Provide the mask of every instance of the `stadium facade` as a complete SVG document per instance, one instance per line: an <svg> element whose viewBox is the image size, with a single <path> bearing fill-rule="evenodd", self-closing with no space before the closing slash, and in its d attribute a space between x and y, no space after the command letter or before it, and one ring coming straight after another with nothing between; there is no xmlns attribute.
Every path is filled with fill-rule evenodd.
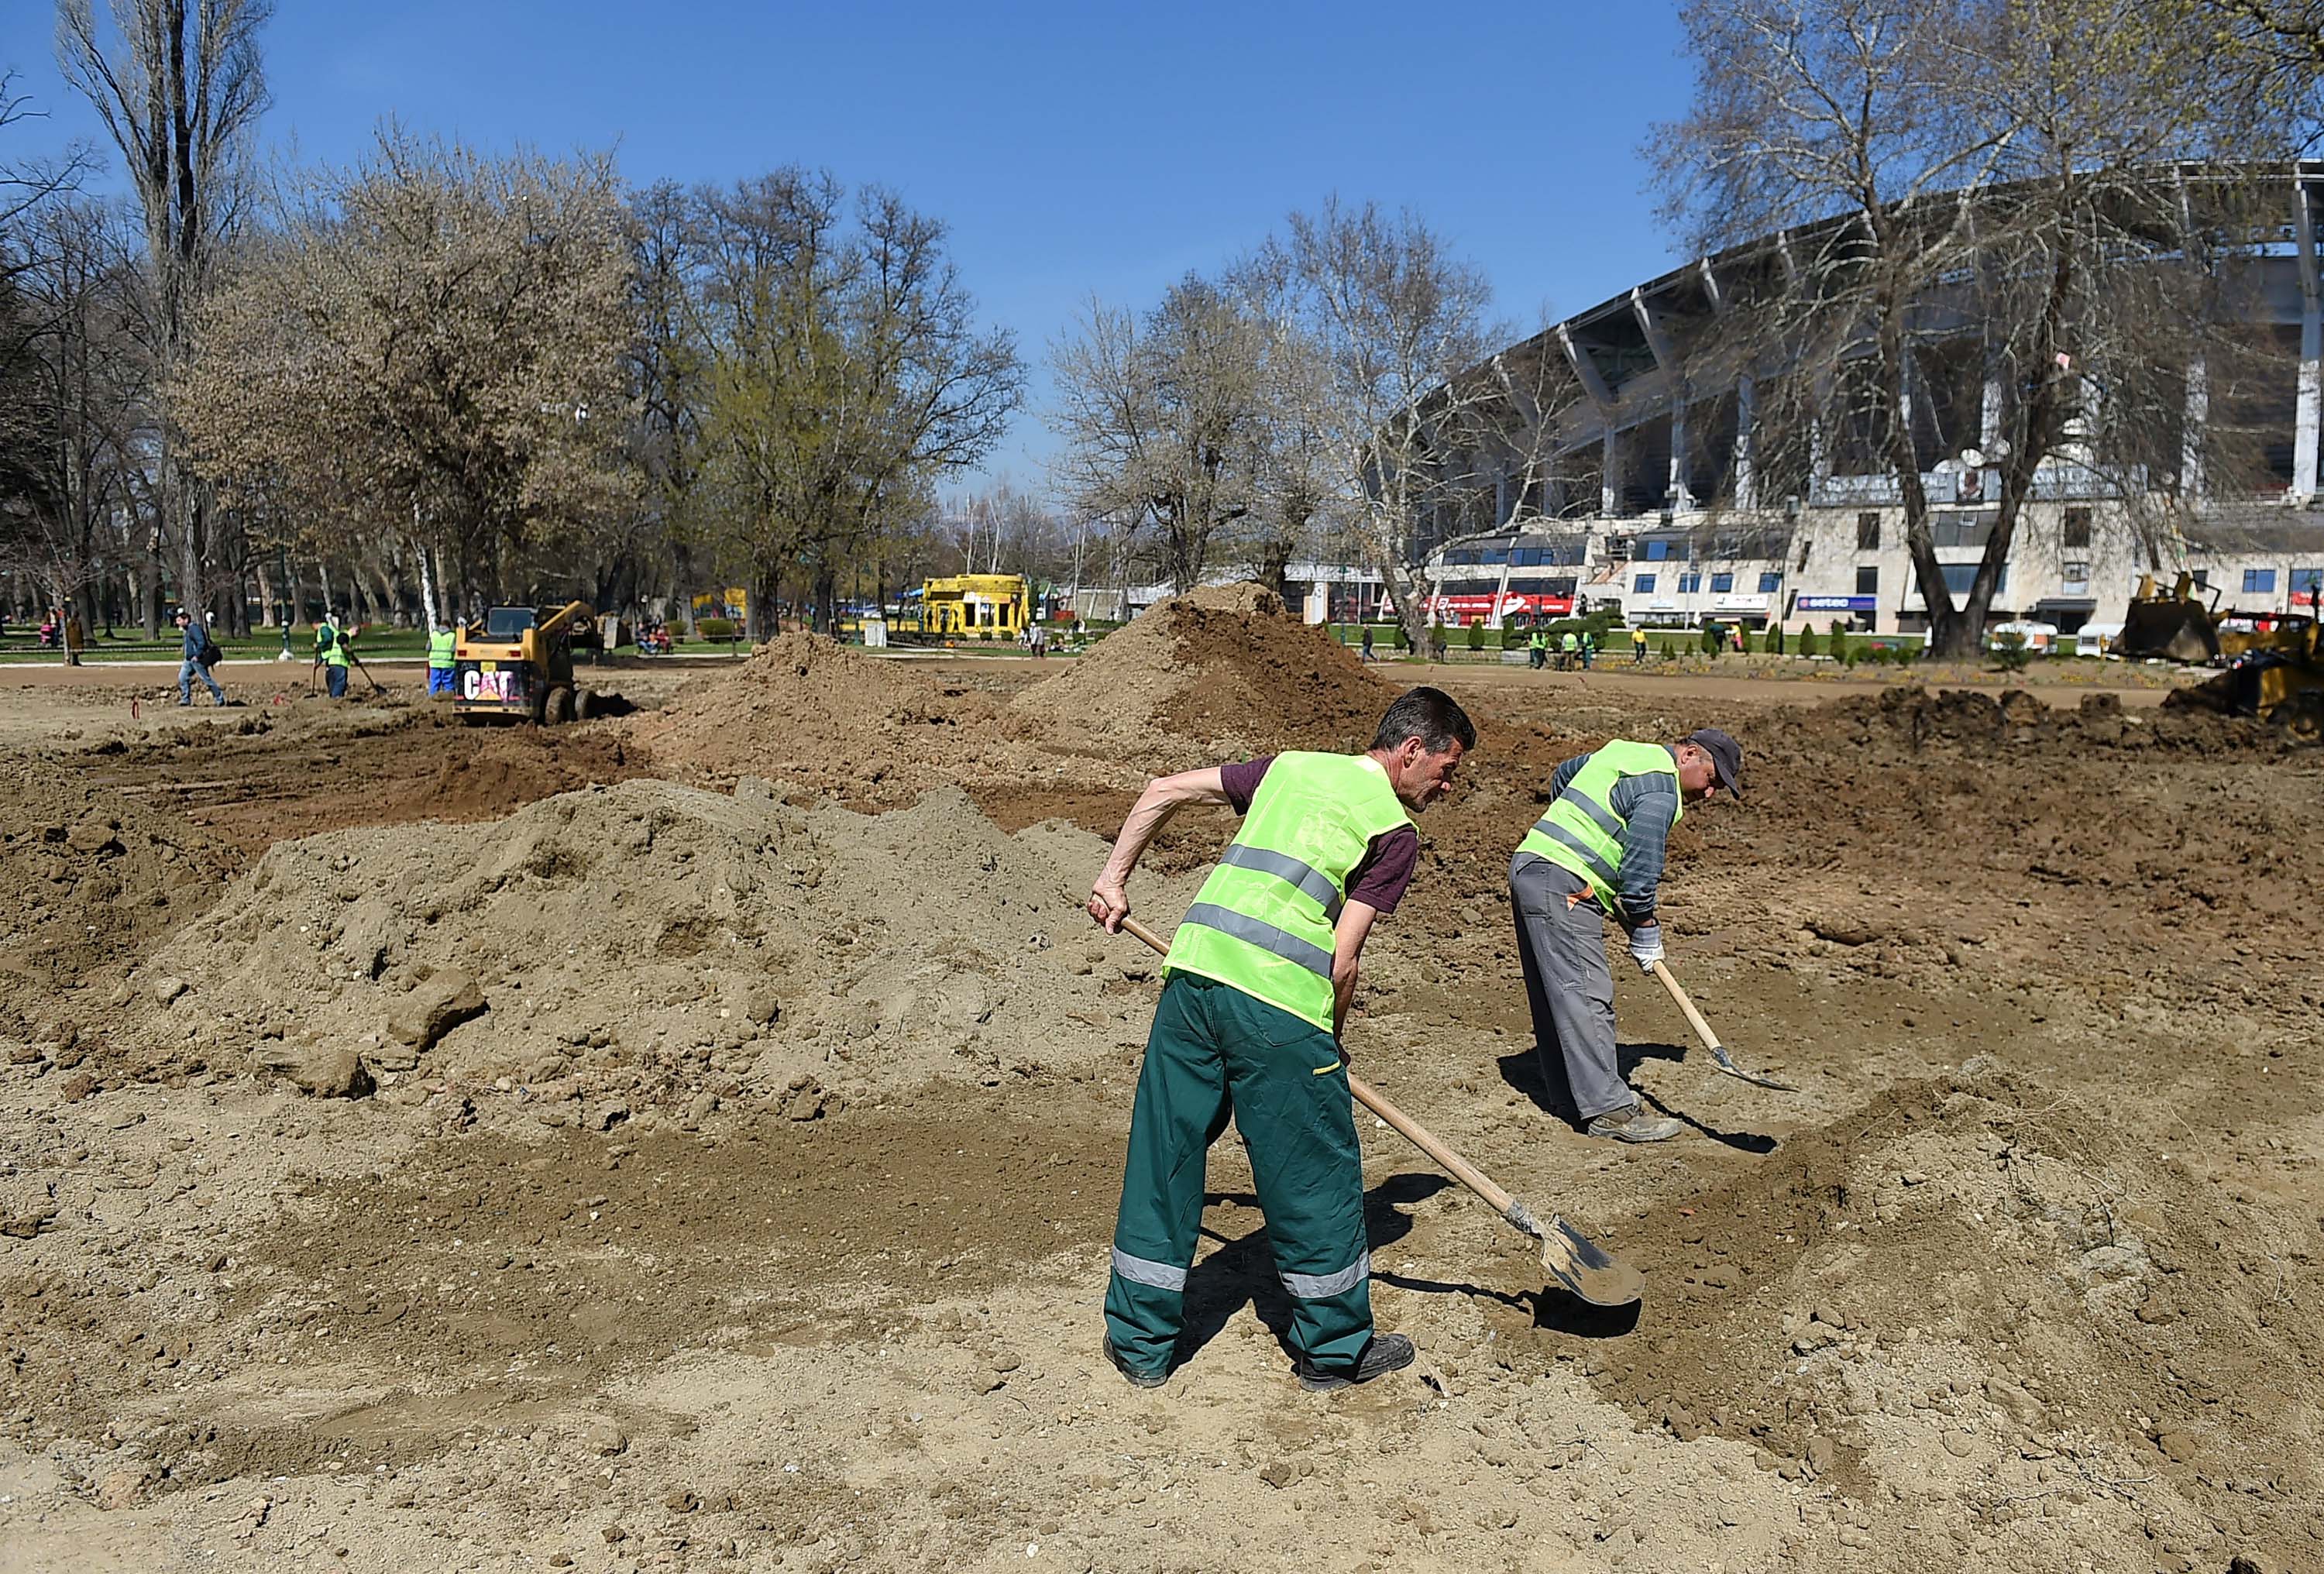
<svg viewBox="0 0 2324 1574"><path fill-rule="evenodd" d="M1836 618L1866 631L1911 634L1929 623L1906 548L1896 475L1837 453L1781 484L1755 458L1755 391L1749 376L1718 378L1686 364L1676 327L1720 313L1736 270L1784 247L1795 231L1694 261L1606 299L1504 353L1563 358L1581 390L1522 466L1476 459L1471 504L1423 523L1437 616L1452 623L1618 603L1633 624L1688 628L1709 621L1821 629ZM2153 484L2171 491L2172 528L2158 536L2116 473L2061 455L2043 464L2019 519L1993 615L2051 621L2062 631L2117 620L2137 577L2153 564L2191 572L2227 604L2253 612L2314 611L2324 577L2324 512L2319 512L2319 428L2324 428L2324 315L2319 315L2319 223L2324 220L2324 161L2284 166L2281 222L2248 258L2254 334L2266 354L2258 409L2246 399L2237 419L2257 428L2262 462L2231 494L2206 490L2200 437L2208 410L2193 379L2185 413L2185 464ZM1993 446L2002 394L1993 380L1924 419L1945 424L1918 445L1941 456L1924 474L1939 559L1954 596L1965 594L1998 513L1998 470L1968 464Z"/></svg>

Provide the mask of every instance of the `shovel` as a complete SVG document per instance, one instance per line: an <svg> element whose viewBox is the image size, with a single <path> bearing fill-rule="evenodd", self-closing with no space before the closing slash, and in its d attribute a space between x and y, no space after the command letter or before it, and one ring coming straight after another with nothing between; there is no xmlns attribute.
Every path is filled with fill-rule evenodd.
<svg viewBox="0 0 2324 1574"><path fill-rule="evenodd" d="M1623 1307L1640 1301L1644 1289L1643 1275L1614 1256L1558 1215L1545 1226L1526 1207L1351 1072L1346 1078L1354 1099L1412 1143L1440 1167L1475 1192L1516 1229L1540 1245L1542 1267L1560 1286L1587 1303L1603 1307ZM1138 920L1123 918L1120 927L1167 958L1167 945Z"/></svg>
<svg viewBox="0 0 2324 1574"><path fill-rule="evenodd" d="M1791 1093L1799 1091L1794 1085L1743 1069L1737 1063L1664 962L1656 960L1652 970L1681 1009L1711 1056L1720 1072L1757 1086Z"/></svg>

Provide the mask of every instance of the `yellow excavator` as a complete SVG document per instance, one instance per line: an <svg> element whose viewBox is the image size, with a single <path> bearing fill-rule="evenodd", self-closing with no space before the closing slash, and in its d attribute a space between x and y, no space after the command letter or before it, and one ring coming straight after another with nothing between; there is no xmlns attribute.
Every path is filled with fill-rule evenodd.
<svg viewBox="0 0 2324 1574"><path fill-rule="evenodd" d="M2164 698L2167 708L2209 710L2221 714L2255 716L2282 725L2295 737L2309 742L2324 741L2324 652L2317 618L2303 613L2221 612L2197 600L2192 575L2181 573L2171 591L2160 591L2153 575L2144 576L2129 605L2114 653L2131 659L2159 658L2196 666L2227 661L2227 669L2204 682L2174 691Z"/></svg>
<svg viewBox="0 0 2324 1574"><path fill-rule="evenodd" d="M512 606L492 606L481 621L460 627L455 649L456 686L453 710L471 725L497 719L557 725L592 717L599 696L575 685L573 649L596 649L599 639L595 612L585 603L575 601L555 609Z"/></svg>

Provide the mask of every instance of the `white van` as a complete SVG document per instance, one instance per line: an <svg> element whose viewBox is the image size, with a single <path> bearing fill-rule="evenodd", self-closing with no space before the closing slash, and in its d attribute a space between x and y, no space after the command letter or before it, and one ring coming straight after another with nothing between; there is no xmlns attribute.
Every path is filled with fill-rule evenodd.
<svg viewBox="0 0 2324 1574"><path fill-rule="evenodd" d="M1988 649L1999 649L2002 637L2013 634L2022 638L2024 650L2035 654L2050 654L2056 649L2059 633L2057 626L2048 622L2027 621L2011 621L1996 625L1988 631Z"/></svg>
<svg viewBox="0 0 2324 1574"><path fill-rule="evenodd" d="M2125 626L2122 622L2085 622L2074 635L2074 654L2079 657L2101 658L2110 653L2113 645L2122 633Z"/></svg>

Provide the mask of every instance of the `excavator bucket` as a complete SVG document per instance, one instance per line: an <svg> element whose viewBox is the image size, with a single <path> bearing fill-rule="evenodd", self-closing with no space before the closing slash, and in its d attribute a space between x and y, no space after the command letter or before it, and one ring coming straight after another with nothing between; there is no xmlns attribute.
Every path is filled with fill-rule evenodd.
<svg viewBox="0 0 2324 1574"><path fill-rule="evenodd" d="M2210 612L2193 596L2190 577L2183 575L2172 592L2159 592L2148 577L2127 605L2123 631L2113 645L2114 653L2129 660L2156 658L2193 665L2211 662L2222 654L2218 635Z"/></svg>

